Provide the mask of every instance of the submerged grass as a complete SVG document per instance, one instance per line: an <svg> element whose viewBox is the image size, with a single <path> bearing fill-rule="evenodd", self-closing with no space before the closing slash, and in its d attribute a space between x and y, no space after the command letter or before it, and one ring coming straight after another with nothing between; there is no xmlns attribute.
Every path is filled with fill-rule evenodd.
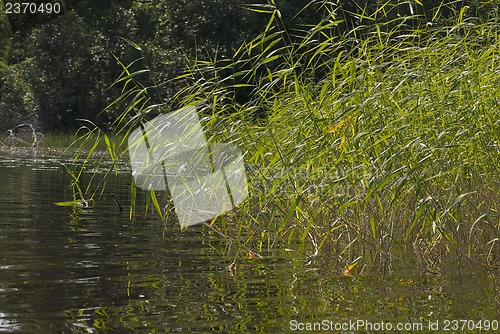
<svg viewBox="0 0 500 334"><path fill-rule="evenodd" d="M439 271L439 263L447 259L463 260L493 270L499 269L500 191L500 90L500 23L498 19L483 23L463 19L463 12L457 13L456 23L436 28L430 25L409 29L404 20L354 30L340 36L331 34L337 21L332 17L303 31L300 40L292 42L280 23L277 9L269 5L270 21L263 35L242 46L234 61L195 61L182 78L193 83L177 95L178 104L202 103L203 121L209 141L234 142L244 151L251 196L240 207L216 219L212 225L238 244L260 252L278 248L293 249L309 258L337 261L346 265L360 261L384 273L394 260L406 261L431 272ZM124 75L116 82L125 83L123 94L116 102L128 101L128 106L116 124L122 134L127 134L144 120L152 105L145 96L152 87L142 87L124 65ZM249 103L239 104L230 95L241 87L253 87L254 98ZM256 118L256 110L267 116ZM120 154L110 152L116 160Z"/></svg>

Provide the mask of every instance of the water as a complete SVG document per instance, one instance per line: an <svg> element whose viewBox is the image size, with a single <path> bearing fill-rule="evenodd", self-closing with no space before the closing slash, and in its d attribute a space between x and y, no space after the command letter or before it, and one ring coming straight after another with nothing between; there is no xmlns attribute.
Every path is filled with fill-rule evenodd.
<svg viewBox="0 0 500 334"><path fill-rule="evenodd" d="M428 331L430 322L453 330L451 320L493 321L490 326L500 319L500 291L497 277L478 268L459 271L452 265L446 274L424 274L410 268L396 268L383 279L368 271L365 275L342 276L337 264L309 263L289 252L266 254L262 259L240 256L235 271L226 270L235 255L226 251L227 243L205 226L194 226L181 233L179 226L169 226L165 232L162 225L153 215L137 217L131 221L127 212L120 212L112 197L106 191L93 209L83 210L55 206L54 202L71 200L70 180L61 165L48 156L27 152L16 154L0 151L0 332L29 333L106 333L221 332L292 332L299 329L317 329L321 332L354 332L352 327L341 327L357 324L356 330L375 329L399 323ZM130 173L124 167L124 172L110 180L107 189L112 189L124 207L128 204ZM464 327L475 325L469 322Z"/></svg>

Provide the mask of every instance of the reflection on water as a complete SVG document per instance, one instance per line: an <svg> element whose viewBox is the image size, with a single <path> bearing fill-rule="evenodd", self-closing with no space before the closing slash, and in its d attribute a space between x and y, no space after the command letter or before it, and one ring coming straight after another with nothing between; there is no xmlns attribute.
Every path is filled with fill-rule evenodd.
<svg viewBox="0 0 500 334"><path fill-rule="evenodd" d="M79 211L55 206L53 202L71 200L70 181L60 164L36 156L12 157L0 152L0 331L27 333L94 333L110 331L115 333L180 331L253 332L292 332L291 320L302 323L326 320L336 322L359 320L395 322L424 322L448 319L498 320L500 295L497 277L478 271L460 275L453 269L446 275L420 274L406 268L396 270L383 281L375 275L341 277L339 268L312 264L293 258L293 252L259 259L245 258L238 262L234 276L225 269L232 260L224 252L226 243L204 226L194 226L183 232L176 226L170 226L164 235L162 225L151 216L138 218L131 222L126 212L120 213L112 197L105 193L93 209ZM124 205L128 202L129 171L110 180L109 186Z"/></svg>

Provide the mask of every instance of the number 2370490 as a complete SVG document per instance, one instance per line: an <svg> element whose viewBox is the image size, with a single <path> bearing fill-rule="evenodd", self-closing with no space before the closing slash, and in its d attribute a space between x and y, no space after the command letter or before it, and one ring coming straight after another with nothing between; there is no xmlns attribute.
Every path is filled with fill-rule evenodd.
<svg viewBox="0 0 500 334"><path fill-rule="evenodd" d="M60 13L62 9L60 3L39 3L39 4L32 2L27 2L15 3L7 2L2 10L7 14L50 14L54 13L56 14Z"/></svg>

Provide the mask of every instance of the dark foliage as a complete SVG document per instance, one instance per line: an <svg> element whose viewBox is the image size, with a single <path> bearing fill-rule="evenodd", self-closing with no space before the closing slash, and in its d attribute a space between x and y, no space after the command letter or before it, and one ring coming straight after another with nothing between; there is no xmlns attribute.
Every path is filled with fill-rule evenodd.
<svg viewBox="0 0 500 334"><path fill-rule="evenodd" d="M452 1L436 0L382 1L356 0L319 1L297 0L275 0L268 3L264 0L148 0L57 0L61 5L62 11L56 14L36 13L0 14L0 128L4 131L21 123L30 123L42 131L71 131L79 126L79 119L90 119L103 128L109 128L118 111L111 109L100 112L120 93L110 86L121 73L116 57L126 65L141 57L143 58L133 66L151 68L149 77L141 79L143 83L160 84L158 93L167 101L183 86L191 84L189 80L171 80L183 72L186 62L207 59L224 62L232 61L239 46L265 30L270 14L248 9L260 4L279 11L282 32L286 34L291 45L305 35L309 29L326 20L338 20L330 33L341 35L356 33L358 28L407 17L407 25L412 28L430 23L445 25L466 7L465 16L484 18L499 14L497 1L459 0ZM252 88L244 87L234 91L233 98L245 102L251 100ZM131 47L123 37L141 46L141 52ZM270 62L265 71L279 68L279 62ZM250 65L246 60L240 58L238 64L243 70ZM222 70L220 75L230 77L232 73ZM0 7L5 8L4 0L0 0ZM300 55L308 50L295 50ZM274 48L282 48L287 46L280 44Z"/></svg>

